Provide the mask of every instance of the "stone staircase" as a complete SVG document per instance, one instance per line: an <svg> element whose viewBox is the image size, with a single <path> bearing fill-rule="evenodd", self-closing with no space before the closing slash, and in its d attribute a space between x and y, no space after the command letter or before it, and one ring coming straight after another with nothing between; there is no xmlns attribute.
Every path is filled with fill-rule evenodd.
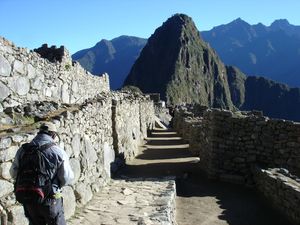
<svg viewBox="0 0 300 225"><path fill-rule="evenodd" d="M247 188L241 185L231 184L207 179L200 169L200 158L192 156L188 149L189 145L173 131L160 128L156 128L147 139L145 145L141 147L139 156L126 164L125 168L101 191L82 209L76 213L74 217L69 220L68 225L136 225L169 225L173 224L184 225L270 225L291 225L288 221L268 204L255 190Z"/></svg>
<svg viewBox="0 0 300 225"><path fill-rule="evenodd" d="M153 130L145 145L141 147L140 154L133 160L128 162L126 166L111 183L98 193L94 197L86 206L75 214L68 222L69 225L87 225L91 224L96 225L107 225L120 224L128 225L132 224L163 225L176 224L175 219L175 199L176 195L175 178L183 176L187 167L191 168L197 165L199 159L191 156L188 150L189 145L184 142L181 137L177 136L176 132L158 128Z"/></svg>

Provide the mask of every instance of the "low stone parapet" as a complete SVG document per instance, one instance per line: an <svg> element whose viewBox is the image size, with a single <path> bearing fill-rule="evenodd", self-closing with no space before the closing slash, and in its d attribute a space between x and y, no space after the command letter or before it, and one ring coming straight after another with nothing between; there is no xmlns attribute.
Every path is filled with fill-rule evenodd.
<svg viewBox="0 0 300 225"><path fill-rule="evenodd" d="M274 208L276 208L284 214L294 224L300 224L300 179L288 173L288 171L284 169L280 169L276 168L272 169L262 169L256 166L253 171L254 171L254 178L256 185L257 189L262 193L267 200L271 202Z"/></svg>

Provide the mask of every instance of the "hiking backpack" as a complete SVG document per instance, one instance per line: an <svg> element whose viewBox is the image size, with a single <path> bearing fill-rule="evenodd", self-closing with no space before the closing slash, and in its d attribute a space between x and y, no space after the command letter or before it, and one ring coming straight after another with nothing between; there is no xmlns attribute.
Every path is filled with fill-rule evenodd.
<svg viewBox="0 0 300 225"><path fill-rule="evenodd" d="M41 204L52 192L52 179L51 174L55 176L57 169L55 164L50 162L45 156L44 151L56 144L51 143L40 146L31 143L27 143L22 145L23 150L23 154L19 160L19 167L15 184L15 195L17 201L23 204L34 204L36 203Z"/></svg>

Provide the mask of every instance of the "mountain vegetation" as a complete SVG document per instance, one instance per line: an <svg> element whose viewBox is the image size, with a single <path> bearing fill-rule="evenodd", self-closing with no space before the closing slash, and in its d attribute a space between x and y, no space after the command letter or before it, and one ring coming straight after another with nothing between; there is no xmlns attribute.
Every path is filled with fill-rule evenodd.
<svg viewBox="0 0 300 225"><path fill-rule="evenodd" d="M155 92L160 93L162 99L167 100L168 104L179 104L183 102L192 103L199 103L203 105L232 109L233 105L230 96L229 86L227 80L226 69L215 52L201 39L198 31L194 23L190 17L182 14L177 14L166 21L162 26L158 28L150 38L132 68L124 84L137 86L144 92Z"/></svg>
<svg viewBox="0 0 300 225"><path fill-rule="evenodd" d="M225 66L216 53L207 43L203 41L195 25L190 17L182 14L176 14L159 27L149 39L132 68L124 84L138 86L143 92L150 93L155 92L160 93L162 99L166 100L168 104L197 103L211 107L215 107L231 109L254 110L262 110L266 115L277 118L282 118L296 120L300 120L300 88L290 88L286 85L261 77L251 76L247 76L237 68L232 66Z"/></svg>

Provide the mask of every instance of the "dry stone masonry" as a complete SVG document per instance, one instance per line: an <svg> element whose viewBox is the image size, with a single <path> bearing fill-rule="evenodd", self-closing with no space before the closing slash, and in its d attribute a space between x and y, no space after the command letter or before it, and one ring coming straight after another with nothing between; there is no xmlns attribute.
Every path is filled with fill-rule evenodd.
<svg viewBox="0 0 300 225"><path fill-rule="evenodd" d="M53 101L65 103L81 103L88 98L92 98L101 92L109 92L109 81L107 73L101 76L93 76L81 67L77 62L73 62L68 52L64 47L60 48L61 57L61 61L48 61L47 56L58 50L55 47L49 48L46 55L43 51L43 59L38 53L30 51L24 48L16 47L13 43L1 37L0 38L0 112L5 108L23 104L27 102L38 101Z"/></svg>
<svg viewBox="0 0 300 225"><path fill-rule="evenodd" d="M154 109L153 102L148 98L143 98L143 101L139 98L133 98L128 94L122 94L114 95L112 112L113 114L113 121L115 130L114 135L114 147L118 152L116 153L124 155L124 159L131 159L137 155L141 143L147 135L147 129L151 128L154 120Z"/></svg>
<svg viewBox="0 0 300 225"><path fill-rule="evenodd" d="M56 142L69 154L71 166L74 171L75 179L72 185L63 188L65 211L66 218L70 218L75 212L75 208L82 208L98 192L109 183L112 169L116 170L119 165L116 159L130 159L138 153L138 145L142 145L148 129L154 125L154 103L146 96L122 92L110 92L108 78L106 74L100 77L91 75L78 64L72 61L66 49L62 47L58 49L54 47L49 48L45 45L36 52L29 52L25 49L16 47L4 38L0 38L0 150L0 218L1 224L6 222L10 225L24 225L29 224L24 216L23 207L16 202L13 192L13 180L9 172L12 162L17 151L22 144L31 141L36 134L40 121L52 121L58 128L59 138Z"/></svg>
<svg viewBox="0 0 300 225"><path fill-rule="evenodd" d="M291 222L295 224L300 224L300 206L299 208L300 200L300 180L289 174L289 172L283 169L269 169L267 170L259 168L255 168L255 179L258 189L270 200L274 207L278 208L283 214L287 215Z"/></svg>
<svg viewBox="0 0 300 225"><path fill-rule="evenodd" d="M210 109L195 105L193 106L179 107L175 112L174 127L190 144L191 151L200 157L202 167L209 177L231 182L245 184L252 187L256 187L278 208L291 220L299 224L299 211L300 181L298 178L300 174L300 124L295 122L268 118L263 116L261 112L234 112L216 109ZM257 169L257 166L264 168L286 168L279 170L288 171L284 174L273 173L275 169L271 170Z"/></svg>

